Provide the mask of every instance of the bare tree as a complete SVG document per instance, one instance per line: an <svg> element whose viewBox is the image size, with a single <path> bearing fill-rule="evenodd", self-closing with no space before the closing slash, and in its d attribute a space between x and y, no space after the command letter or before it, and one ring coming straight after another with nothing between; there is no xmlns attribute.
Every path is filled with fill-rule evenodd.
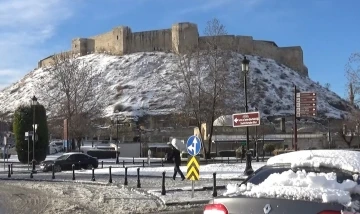
<svg viewBox="0 0 360 214"><path fill-rule="evenodd" d="M354 96L354 104L359 104L360 88L360 53L353 53L349 58L349 60L345 67L347 79L348 79L347 85L350 86L351 84L352 88L352 92Z"/></svg>
<svg viewBox="0 0 360 214"><path fill-rule="evenodd" d="M161 77L168 84L170 80L172 84L176 89L177 94L181 94L178 105L182 114L194 120L202 138L202 142L207 141L207 146L203 145L203 151L208 158L210 156L212 137L214 131L213 122L220 116L227 112L229 106L227 102L232 96L231 90L237 87L231 84L239 81L230 81L235 78L230 67L231 52L227 49L229 44L225 44L226 40L223 36L227 34L225 27L216 18L208 22L204 32L205 37L201 42L201 48L195 47L188 48L186 53L178 54L175 69L172 76L172 80ZM204 139L204 129L201 128L203 123L207 123L206 131L207 135Z"/></svg>
<svg viewBox="0 0 360 214"><path fill-rule="evenodd" d="M100 75L89 63L77 58L77 55L68 52L57 55L54 55L52 65L46 69L50 78L50 82L43 83L41 90L44 98L50 106L49 105L51 119L68 119L69 123L69 134L72 139L76 139L80 143L82 138L90 132L93 126L92 122L97 118L101 116L102 104L100 100L101 95L99 90L97 90L97 85L99 81Z"/></svg>
<svg viewBox="0 0 360 214"><path fill-rule="evenodd" d="M325 83L324 86L327 90L330 90L331 84L329 83Z"/></svg>

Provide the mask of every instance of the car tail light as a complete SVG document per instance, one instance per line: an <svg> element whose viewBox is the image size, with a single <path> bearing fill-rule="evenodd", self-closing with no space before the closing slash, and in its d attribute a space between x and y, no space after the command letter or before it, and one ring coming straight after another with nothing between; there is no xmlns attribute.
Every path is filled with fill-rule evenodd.
<svg viewBox="0 0 360 214"><path fill-rule="evenodd" d="M228 211L226 207L222 204L208 204L206 205L205 205L203 214L228 214Z"/></svg>
<svg viewBox="0 0 360 214"><path fill-rule="evenodd" d="M325 210L318 213L319 214L340 214L343 212L339 211L327 210Z"/></svg>

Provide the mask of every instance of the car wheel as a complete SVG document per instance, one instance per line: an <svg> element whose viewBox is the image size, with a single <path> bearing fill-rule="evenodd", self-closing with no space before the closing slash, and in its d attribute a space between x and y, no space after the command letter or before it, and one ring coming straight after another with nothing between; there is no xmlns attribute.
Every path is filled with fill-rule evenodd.
<svg viewBox="0 0 360 214"><path fill-rule="evenodd" d="M57 172L61 172L61 170L62 170L60 165L55 165L54 167L54 171Z"/></svg>
<svg viewBox="0 0 360 214"><path fill-rule="evenodd" d="M92 169L93 167L93 165L92 164L88 164L86 168L87 169Z"/></svg>

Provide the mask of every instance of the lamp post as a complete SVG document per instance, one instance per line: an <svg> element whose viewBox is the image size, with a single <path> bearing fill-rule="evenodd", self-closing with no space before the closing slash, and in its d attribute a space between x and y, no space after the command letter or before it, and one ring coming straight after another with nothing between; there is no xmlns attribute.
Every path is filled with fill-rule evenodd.
<svg viewBox="0 0 360 214"><path fill-rule="evenodd" d="M360 148L360 143L359 134L359 130L360 126L359 128L360 124L358 120L357 123L356 128L357 134L358 144L358 148Z"/></svg>
<svg viewBox="0 0 360 214"><path fill-rule="evenodd" d="M249 149L249 128L247 125L246 130L246 144L247 148L246 159L246 165L245 169L244 174L249 175L253 173L254 171L251 165L252 157L251 153ZM248 112L248 108L247 91L247 75L249 71L249 64L250 62L245 56L242 62L242 71L244 75L244 84L245 102L245 112Z"/></svg>
<svg viewBox="0 0 360 214"><path fill-rule="evenodd" d="M37 104L38 104L37 99L34 94L34 96L31 99L32 102L31 103L33 110L33 144L32 142L33 146L32 150L33 156L33 160L32 160L34 163L35 159L35 149L36 133L37 125L35 123L35 111L36 113L35 109ZM35 172L35 165L33 162L33 167L32 171Z"/></svg>
<svg viewBox="0 0 360 214"><path fill-rule="evenodd" d="M118 116L120 115L118 115L119 111L117 110L115 111L116 115L116 119L117 135L116 150L116 164L119 164L119 155L118 150L119 136L119 132L118 128L119 122Z"/></svg>

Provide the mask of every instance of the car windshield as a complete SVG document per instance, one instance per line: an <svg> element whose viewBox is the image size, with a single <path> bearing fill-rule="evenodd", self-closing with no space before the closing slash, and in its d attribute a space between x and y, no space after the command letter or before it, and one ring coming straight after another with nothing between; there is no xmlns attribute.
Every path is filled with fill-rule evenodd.
<svg viewBox="0 0 360 214"><path fill-rule="evenodd" d="M291 170L295 172L300 170L304 170L307 172L324 173L328 173L332 172L336 173L337 181L338 183L342 183L344 181L348 179L350 180L354 180L352 173L345 171L337 169L324 167L316 168L306 167L292 168L289 166L284 166L265 166L261 168L254 172L254 174L247 178L243 183L251 183L257 185L261 183L267 179L271 174L277 173L281 173L286 171ZM358 179L357 183L360 184Z"/></svg>
<svg viewBox="0 0 360 214"><path fill-rule="evenodd" d="M65 160L70 156L68 155L63 155L59 157L55 160Z"/></svg>

